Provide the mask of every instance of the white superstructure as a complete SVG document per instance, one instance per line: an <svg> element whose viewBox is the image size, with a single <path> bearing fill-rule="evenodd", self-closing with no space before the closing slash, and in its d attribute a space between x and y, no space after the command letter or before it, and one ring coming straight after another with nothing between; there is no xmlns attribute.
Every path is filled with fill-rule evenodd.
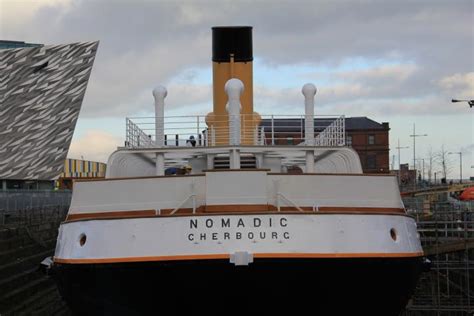
<svg viewBox="0 0 474 316"><path fill-rule="evenodd" d="M354 150L343 145L345 124L337 116L314 136L314 96L316 92L314 85L308 84L302 88L305 99L304 133L305 139L300 145L274 145L274 131L256 127L253 145L243 145L245 117L240 116L238 98L243 88L242 81L231 79L225 87L229 94L228 113L228 145L213 146L216 135L211 126L200 125L199 117L195 117L196 126L182 126L182 134L187 134L191 130L199 132L195 144L184 144L179 134L169 143L163 101L168 92L162 86L154 90L156 110L155 126L146 128L156 132L150 135L130 121L127 130L128 143L110 156L106 180L76 182L67 221L61 227L55 258L60 263L85 263L206 259L227 258L233 262L248 264L255 258L285 257L290 258L377 257L419 257L422 253L414 220L405 214L395 177L390 175L363 175L358 156ZM165 176L166 169L186 166L193 168L189 174ZM225 164L224 169L215 169L218 159ZM299 170L296 174L288 171L295 167ZM250 160L251 166L243 164L245 159ZM332 141L334 146L323 146Z"/></svg>

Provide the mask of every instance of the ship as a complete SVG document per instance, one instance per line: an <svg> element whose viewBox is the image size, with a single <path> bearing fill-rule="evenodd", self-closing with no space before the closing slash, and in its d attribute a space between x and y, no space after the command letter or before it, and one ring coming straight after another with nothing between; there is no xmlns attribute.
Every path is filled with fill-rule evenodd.
<svg viewBox="0 0 474 316"><path fill-rule="evenodd" d="M212 27L213 112L202 116L165 116L166 87L159 86L154 89L155 118L126 119L126 143L109 156L105 179L75 180L70 208L66 220L60 225L52 272L62 295L75 314L135 315L154 313L165 307L206 311L212 306L224 303L227 311L238 310L244 306L255 306L269 310L290 307L295 312L304 307L324 315L336 315L343 311L355 314L398 315L408 302L423 268L423 252L414 218L408 215L401 199L396 177L386 174L363 174L359 155L345 143L345 116L314 115L317 89L311 82L302 86L301 116L259 115L253 108L253 61L252 26Z"/></svg>

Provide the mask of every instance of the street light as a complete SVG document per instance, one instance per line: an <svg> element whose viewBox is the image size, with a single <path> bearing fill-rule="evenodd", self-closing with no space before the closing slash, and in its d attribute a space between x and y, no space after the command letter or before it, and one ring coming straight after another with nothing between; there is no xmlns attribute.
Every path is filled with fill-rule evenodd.
<svg viewBox="0 0 474 316"><path fill-rule="evenodd" d="M460 158L460 183L462 183L462 152L448 152L448 154L459 154Z"/></svg>
<svg viewBox="0 0 474 316"><path fill-rule="evenodd" d="M416 189L416 185L417 181L416 176L416 154L415 147L416 149L415 143L416 145L415 141L416 137L429 136L426 134L416 134L415 131L415 122L413 125L413 134L409 136L412 137L413 137L413 165L415 170L414 185L414 189Z"/></svg>
<svg viewBox="0 0 474 316"><path fill-rule="evenodd" d="M426 159L422 158L417 158L416 160L420 161L421 159L422 163L422 179L424 182L424 173L425 175L424 168L424 160Z"/></svg>
<svg viewBox="0 0 474 316"><path fill-rule="evenodd" d="M467 102L469 105L471 109L474 105L474 100L462 100L452 99L452 103L461 102Z"/></svg>
<svg viewBox="0 0 474 316"><path fill-rule="evenodd" d="M408 146L402 147L400 145L400 141L398 138L398 146L395 148L398 149L398 160L399 164L398 173L398 181L400 186L401 182L401 172L400 167L401 163L400 158L400 149L405 149L409 148Z"/></svg>

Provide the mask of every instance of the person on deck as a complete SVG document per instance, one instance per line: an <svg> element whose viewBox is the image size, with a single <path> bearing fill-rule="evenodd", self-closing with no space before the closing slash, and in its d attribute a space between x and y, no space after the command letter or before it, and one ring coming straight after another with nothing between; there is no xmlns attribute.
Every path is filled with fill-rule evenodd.
<svg viewBox="0 0 474 316"><path fill-rule="evenodd" d="M186 142L186 145L189 146L195 147L196 145L196 141L193 135L192 134Z"/></svg>

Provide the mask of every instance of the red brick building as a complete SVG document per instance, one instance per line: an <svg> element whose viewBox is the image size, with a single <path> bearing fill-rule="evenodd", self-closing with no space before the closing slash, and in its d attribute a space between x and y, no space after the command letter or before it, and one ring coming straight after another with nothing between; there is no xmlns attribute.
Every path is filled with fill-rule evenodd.
<svg viewBox="0 0 474 316"><path fill-rule="evenodd" d="M359 155L364 173L389 173L389 123L379 123L366 117L345 117L346 145L354 148ZM297 144L301 143L304 139L304 119L275 119L273 122L273 138L271 130L271 120L263 119L260 125L265 127L266 141L268 145L273 140L276 145ZM332 123L333 119L323 119L317 118L315 121L315 130L316 134Z"/></svg>
<svg viewBox="0 0 474 316"><path fill-rule="evenodd" d="M346 119L346 144L353 147L358 152L364 173L389 173L389 123L378 123L366 117L351 117Z"/></svg>
<svg viewBox="0 0 474 316"><path fill-rule="evenodd" d="M391 173L395 175L400 176L400 184L403 186L409 185L413 185L416 175L416 170L409 169L409 165L408 163L406 164L402 164L399 166L399 170L392 170Z"/></svg>

